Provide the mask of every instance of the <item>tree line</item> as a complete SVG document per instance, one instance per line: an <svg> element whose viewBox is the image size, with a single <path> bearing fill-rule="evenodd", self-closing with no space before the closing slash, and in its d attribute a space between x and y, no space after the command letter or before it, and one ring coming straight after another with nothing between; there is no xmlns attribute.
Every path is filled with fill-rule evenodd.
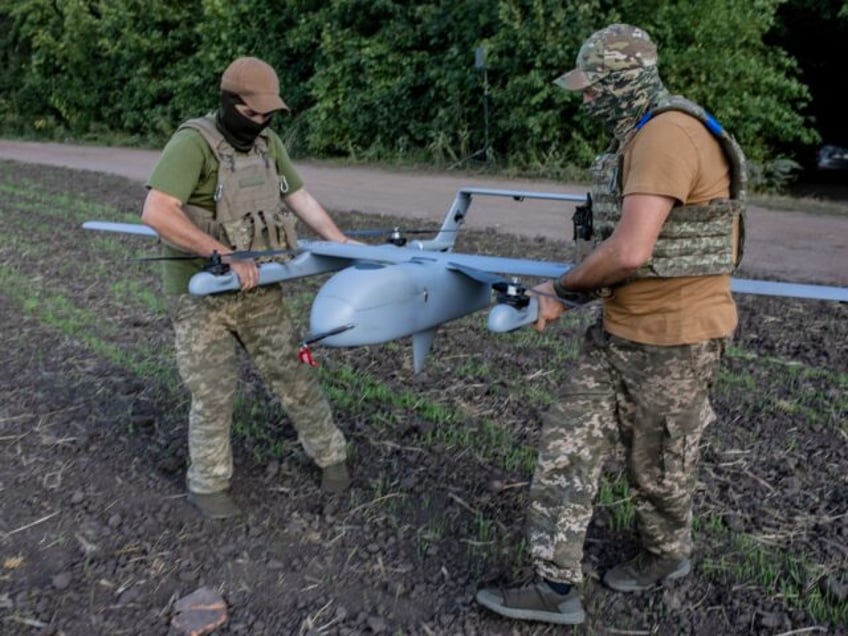
<svg viewBox="0 0 848 636"><path fill-rule="evenodd" d="M159 145L183 119L215 109L220 72L238 55L257 55L272 64L279 74L282 94L293 112L274 121L295 156L338 157L384 161L422 161L444 166L482 147L486 135L493 159L503 168L555 177L569 166L587 166L603 144L603 131L581 113L579 95L569 95L551 82L571 66L585 36L611 22L625 22L644 27L660 47L660 72L669 89L701 103L735 134L753 163L765 166L778 160L783 147L818 142L819 135L807 111L811 97L795 59L769 37L780 29L778 8L786 1L686 0L239 0L0 0L0 133L58 139L120 139L124 144ZM827 1L803 0L813 8Z"/></svg>

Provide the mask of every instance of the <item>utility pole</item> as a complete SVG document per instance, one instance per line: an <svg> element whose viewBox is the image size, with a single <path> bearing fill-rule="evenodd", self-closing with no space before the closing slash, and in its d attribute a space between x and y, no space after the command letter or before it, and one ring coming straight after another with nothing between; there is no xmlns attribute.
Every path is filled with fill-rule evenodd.
<svg viewBox="0 0 848 636"><path fill-rule="evenodd" d="M485 51L482 46L478 46L475 50L475 69L482 74L483 97L482 95L483 111L484 146L480 149L449 166L447 170L452 170L468 161L482 157L488 167L492 162L492 154L489 137L489 87L486 62L485 59Z"/></svg>

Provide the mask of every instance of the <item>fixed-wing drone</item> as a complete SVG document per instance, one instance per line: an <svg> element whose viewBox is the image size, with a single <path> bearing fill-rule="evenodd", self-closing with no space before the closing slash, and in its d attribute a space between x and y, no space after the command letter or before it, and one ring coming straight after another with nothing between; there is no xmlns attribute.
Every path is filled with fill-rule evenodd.
<svg viewBox="0 0 848 636"><path fill-rule="evenodd" d="M408 241L400 230L390 233L388 243L381 245L357 245L299 239L295 257L286 262L263 263L259 267L260 285L334 272L316 294L310 311L310 334L304 342L318 342L329 347L349 347L384 343L408 336L412 337L414 373L421 371L439 325L493 305L488 316L488 328L494 332L509 332L536 321L538 300L513 277L557 278L569 270L572 264L453 252L454 244L474 196L510 197L516 200L542 199L583 203L586 197L567 194L472 188L462 188L457 193L434 239ZM848 302L848 288L742 279L733 278L732 292ZM197 296L239 290L239 281L234 272L215 269L194 274L188 290ZM152 228L139 224L88 221L82 226L87 229L127 233L157 237Z"/></svg>

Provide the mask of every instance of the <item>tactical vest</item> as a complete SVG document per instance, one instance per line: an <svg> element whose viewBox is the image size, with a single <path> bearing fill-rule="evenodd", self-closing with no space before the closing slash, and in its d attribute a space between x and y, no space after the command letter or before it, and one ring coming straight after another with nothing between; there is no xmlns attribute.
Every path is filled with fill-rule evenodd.
<svg viewBox="0 0 848 636"><path fill-rule="evenodd" d="M203 231L235 250L272 250L298 247L294 216L282 205L281 196L289 190L285 177L278 174L276 162L268 153L268 132L262 131L250 151L238 154L217 128L213 116L190 119L179 127L198 131L207 143L218 161L217 187L214 194L215 212L193 205L185 205L183 209L189 218Z"/></svg>
<svg viewBox="0 0 848 636"><path fill-rule="evenodd" d="M730 273L735 270L742 258L744 235L745 190L747 181L745 158L734 138L708 113L700 106L680 96L670 96L653 106L637 125L625 141L619 145L617 151L600 155L592 166L593 183L590 221L591 243L593 247L610 236L621 217L623 154L627 144L650 118L668 110L681 111L700 120L718 140L729 163L731 172L730 199L714 200L702 205L679 205L674 207L664 223L649 260L631 278L698 276ZM733 237L735 223L738 223L738 246L734 254ZM578 244L578 260L586 243Z"/></svg>

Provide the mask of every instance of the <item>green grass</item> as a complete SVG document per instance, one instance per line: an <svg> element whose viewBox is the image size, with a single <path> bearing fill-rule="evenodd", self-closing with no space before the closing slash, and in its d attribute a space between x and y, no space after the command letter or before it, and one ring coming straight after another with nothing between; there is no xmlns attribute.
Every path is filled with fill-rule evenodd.
<svg viewBox="0 0 848 636"><path fill-rule="evenodd" d="M5 296L18 304L24 312L36 318L43 324L67 336L83 343L96 356L128 369L142 377L153 375L171 375L173 364L164 362L162 350L142 342L128 349L109 340L118 338L115 327L104 320L98 312L76 306L70 298L60 292L35 285L31 277L0 265L0 285Z"/></svg>
<svg viewBox="0 0 848 636"><path fill-rule="evenodd" d="M839 625L848 625L848 603L831 598L822 592L819 582L824 575L831 574L812 562L803 554L794 554L791 550L757 538L748 534L725 531L723 541L728 548L718 555L705 558L701 566L705 575L715 579L729 588L751 586L763 589L769 597L783 601L787 606L804 610L817 622Z"/></svg>
<svg viewBox="0 0 848 636"><path fill-rule="evenodd" d="M823 423L848 433L846 418L848 414L848 374L828 369L810 367L795 361L769 356L762 356L732 347L727 352L726 361L720 372L715 392L722 396L746 395L744 403L734 397L730 398L740 404L745 404L747 414L757 412L759 417L789 413L803 421L811 423Z"/></svg>
<svg viewBox="0 0 848 636"><path fill-rule="evenodd" d="M598 508L606 508L609 515L610 527L615 531L621 531L633 529L635 518L635 511L630 494L629 485L625 475L620 473L613 475L606 475L602 477L597 500Z"/></svg>
<svg viewBox="0 0 848 636"><path fill-rule="evenodd" d="M0 195L7 199L14 201L14 205L25 210L36 212L42 216L63 221L75 221L82 222L95 219L135 223L140 223L139 212L121 212L114 207L75 195L64 193L52 193L45 190L39 181L28 179L22 179L14 183L0 182Z"/></svg>

